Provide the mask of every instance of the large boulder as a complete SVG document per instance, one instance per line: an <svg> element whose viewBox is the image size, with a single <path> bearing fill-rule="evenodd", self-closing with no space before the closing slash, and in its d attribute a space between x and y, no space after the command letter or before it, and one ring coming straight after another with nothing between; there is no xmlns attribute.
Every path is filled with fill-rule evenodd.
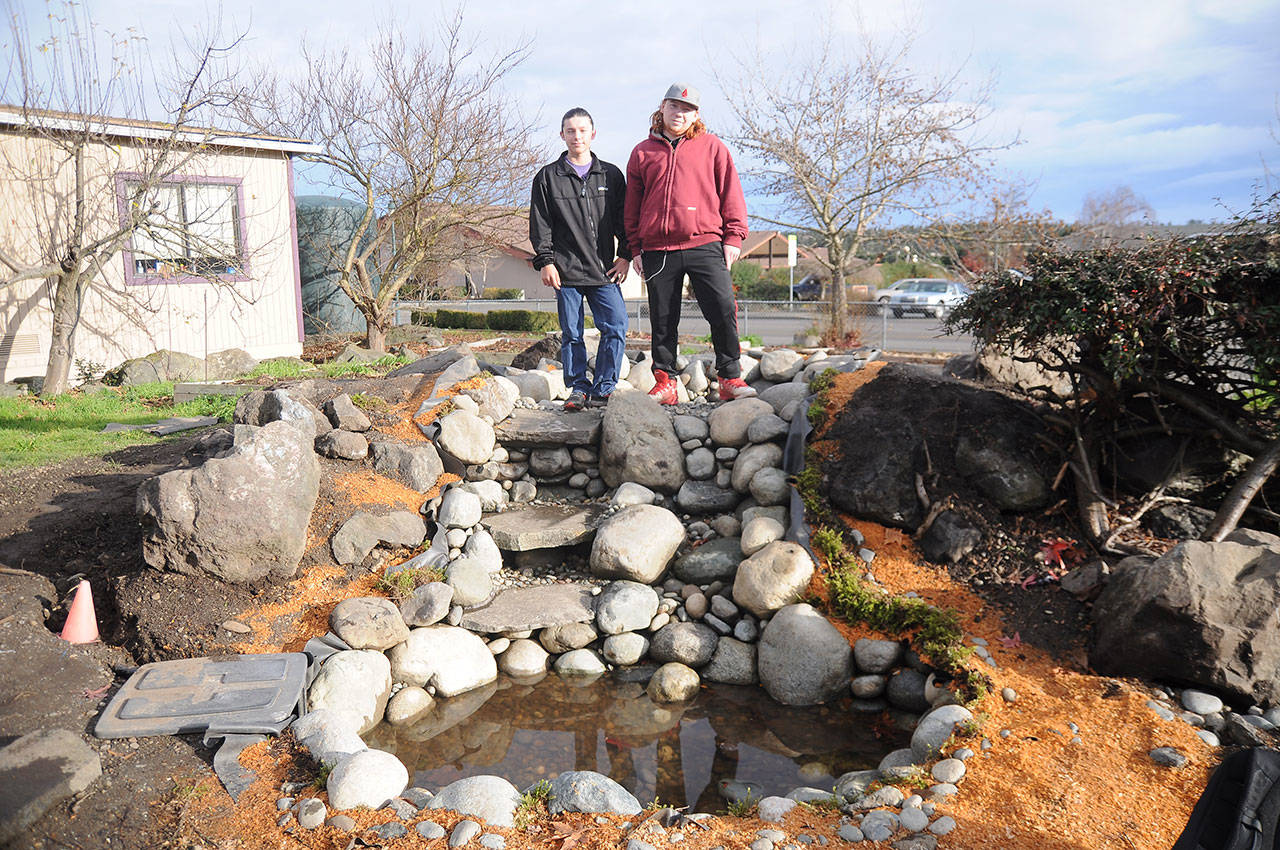
<svg viewBox="0 0 1280 850"><path fill-rule="evenodd" d="M915 530L925 517L916 489L917 474L933 473L932 491L961 493L988 500L996 509L1021 510L1044 503L1048 460L1039 440L1047 426L1028 406L1002 394L904 364L886 364L840 409L825 436L839 447L822 462L822 487L836 507L862 519Z"/></svg>
<svg viewBox="0 0 1280 850"><path fill-rule="evenodd" d="M613 395L603 417L600 462L601 475L610 488L617 487L625 481L631 481L659 491L675 493L685 481L684 455L669 417L656 400L641 392L620 392Z"/></svg>
<svg viewBox="0 0 1280 850"><path fill-rule="evenodd" d="M436 440L439 448L466 464L482 464L489 460L493 452L495 444L495 434L493 426L477 415L466 410L457 410L437 420L441 430Z"/></svg>
<svg viewBox="0 0 1280 850"><path fill-rule="evenodd" d="M136 385L156 382L204 380L204 363L200 358L180 352L168 350L160 350L141 358L130 359L104 374L104 382L115 385Z"/></svg>
<svg viewBox="0 0 1280 850"><path fill-rule="evenodd" d="M171 471L144 482L137 491L136 510L145 527L142 556L150 566L193 575L207 573L230 582L252 582L268 576L287 578L294 574L305 549L308 523L319 492L320 467L312 447L313 439L285 422L274 422L257 429L237 428L235 443L226 455L209 459L199 468Z"/></svg>
<svg viewBox="0 0 1280 850"><path fill-rule="evenodd" d="M433 488L444 470L442 462L434 446L428 443L408 445L388 442L377 442L372 445L373 464L376 471L382 474L397 478L414 490L425 493Z"/></svg>
<svg viewBox="0 0 1280 850"><path fill-rule="evenodd" d="M1093 608L1094 636L1089 661L1099 672L1195 685L1231 695L1252 703L1275 704L1280 698L1280 537L1251 531L1235 531L1220 543L1184 541L1159 558L1133 557L1119 562Z"/></svg>
<svg viewBox="0 0 1280 850"><path fill-rule="evenodd" d="M448 809L464 815L482 818L488 825L498 827L513 827L516 810L520 802L520 794L512 784L501 777L483 774L458 780L441 789L424 807L429 810Z"/></svg>
<svg viewBox="0 0 1280 850"><path fill-rule="evenodd" d="M634 505L622 509L601 524L593 542L589 561L591 574L601 577L630 580L650 585L663 574L685 536L685 529L679 518L669 510L653 505Z"/></svg>
<svg viewBox="0 0 1280 850"><path fill-rule="evenodd" d="M392 546L415 547L422 543L426 535L426 527L421 515L406 511L397 511L385 516L377 516L367 513L358 513L343 523L331 540L330 547L336 563L344 565L361 563L380 542Z"/></svg>
<svg viewBox="0 0 1280 850"><path fill-rule="evenodd" d="M715 631L708 626L701 623L689 622L675 622L662 627L652 637L649 654L652 659L660 663L679 663L694 668L702 667L710 662L716 650L719 638Z"/></svg>
<svg viewBox="0 0 1280 850"><path fill-rule="evenodd" d="M482 639L468 630L448 625L434 625L411 630L408 639L394 647L387 653L395 681L422 687L434 686L438 697L447 698L479 687L497 679L497 666L492 653Z"/></svg>
<svg viewBox="0 0 1280 850"><path fill-rule="evenodd" d="M600 635L617 635L646 628L657 612L659 603L658 594L649 585L631 581L615 581L606 586L598 597L596 605L596 622Z"/></svg>
<svg viewBox="0 0 1280 850"><path fill-rule="evenodd" d="M739 447L748 443L747 432L751 423L760 417L774 413L773 407L767 402L757 398L747 398L734 400L716 406L708 420L710 437L715 445L722 446Z"/></svg>
<svg viewBox="0 0 1280 850"><path fill-rule="evenodd" d="M567 771L560 774L552 781L547 803L550 814L557 815L566 812L599 813L610 813L624 815L636 815L642 811L642 807L633 795L612 779L592 771Z"/></svg>
<svg viewBox="0 0 1280 850"><path fill-rule="evenodd" d="M399 796L408 785L409 775L406 767L394 754L378 750L367 750L354 754L339 762L328 776L326 784L330 806L338 811L359 808L378 809L389 800Z"/></svg>
<svg viewBox="0 0 1280 850"><path fill-rule="evenodd" d="M784 607L768 622L758 647L758 673L761 684L774 700L787 705L813 705L827 701L846 692L853 672L853 653L848 641L821 613L808 604L801 603Z"/></svg>
<svg viewBox="0 0 1280 850"><path fill-rule="evenodd" d="M363 734L372 729L382 718L391 693L392 679L392 667L384 653L374 650L348 650L335 653L326 659L307 693L311 710L328 709L354 714L359 720L358 734Z"/></svg>

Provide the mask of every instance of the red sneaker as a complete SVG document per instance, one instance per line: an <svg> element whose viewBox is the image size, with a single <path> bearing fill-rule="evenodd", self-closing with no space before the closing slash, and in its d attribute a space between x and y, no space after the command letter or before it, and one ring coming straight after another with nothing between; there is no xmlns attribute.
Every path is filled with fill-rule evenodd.
<svg viewBox="0 0 1280 850"><path fill-rule="evenodd" d="M751 387L741 378L728 378L720 377L718 381L719 389L719 397L721 401L729 401L742 398L754 397L758 394L755 389Z"/></svg>
<svg viewBox="0 0 1280 850"><path fill-rule="evenodd" d="M655 398L661 405L675 405L677 401L677 393L675 385L666 372L659 370L654 370L654 376L657 382L654 388L649 391L648 395Z"/></svg>

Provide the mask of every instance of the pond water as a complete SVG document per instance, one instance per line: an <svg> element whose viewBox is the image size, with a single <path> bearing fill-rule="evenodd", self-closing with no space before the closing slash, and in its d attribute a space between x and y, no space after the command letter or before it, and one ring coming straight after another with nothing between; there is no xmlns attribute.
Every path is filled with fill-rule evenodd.
<svg viewBox="0 0 1280 850"><path fill-rule="evenodd" d="M850 710L848 699L817 707L797 708L778 705L760 688L709 684L689 703L670 705L653 704L640 684L605 677L587 682L550 675L533 684L504 679L448 700L440 700L428 715L412 726L396 728L383 723L365 736L369 746L393 752L407 765L414 784L435 790L457 779L482 774L502 775L520 789L569 770L592 770L613 778L645 804L657 798L667 805L690 805L693 811L723 811L726 805L718 789L722 781L752 782L756 796L781 795L800 785L831 790L835 778L848 771L873 768L887 752L908 745L910 733Z"/></svg>

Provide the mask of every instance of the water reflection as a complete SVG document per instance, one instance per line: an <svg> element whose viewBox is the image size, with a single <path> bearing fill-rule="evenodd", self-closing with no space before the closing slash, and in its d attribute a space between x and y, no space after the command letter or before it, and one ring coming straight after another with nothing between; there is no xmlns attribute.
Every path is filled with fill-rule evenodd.
<svg viewBox="0 0 1280 850"><path fill-rule="evenodd" d="M762 794L783 794L799 785L829 789L843 772L874 767L887 752L907 745L910 734L881 723L873 730L872 718L850 712L847 701L807 709L774 704L761 689L720 685L705 686L694 701L677 705L653 704L640 684L619 682L607 676L596 680L564 679L553 674L535 682L506 679L448 700L440 700L428 715L412 726L395 728L383 723L365 736L369 746L396 753L413 775L413 783L434 789L466 776L494 773L522 788L567 770L592 770L611 776L645 804L656 797L669 804L690 805L699 812L725 809L717 784L726 780L754 783Z"/></svg>

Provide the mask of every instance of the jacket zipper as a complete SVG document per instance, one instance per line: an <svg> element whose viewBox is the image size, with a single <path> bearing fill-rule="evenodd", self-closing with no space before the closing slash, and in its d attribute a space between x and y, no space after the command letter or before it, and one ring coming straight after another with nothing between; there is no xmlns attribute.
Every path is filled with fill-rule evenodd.
<svg viewBox="0 0 1280 850"><path fill-rule="evenodd" d="M678 143L674 147L663 136L663 141L668 150L668 165L665 192L663 223L662 234L668 241L671 237L671 223L672 199L674 182L675 160L678 153Z"/></svg>
<svg viewBox="0 0 1280 850"><path fill-rule="evenodd" d="M599 246L598 225L594 218L592 208L592 200L588 196L588 188L591 172L589 171L586 177L580 178L581 182L580 197L584 210L591 238L592 254L596 259L602 271L606 271L604 264L599 258Z"/></svg>

